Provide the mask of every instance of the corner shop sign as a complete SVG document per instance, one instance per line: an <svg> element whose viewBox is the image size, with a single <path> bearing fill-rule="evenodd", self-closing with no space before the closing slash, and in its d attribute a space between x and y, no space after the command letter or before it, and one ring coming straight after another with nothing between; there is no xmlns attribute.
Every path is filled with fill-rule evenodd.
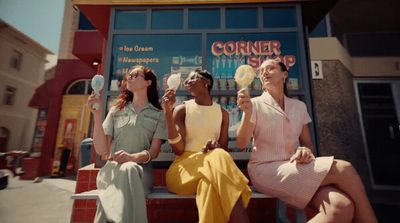
<svg viewBox="0 0 400 223"><path fill-rule="evenodd" d="M247 57L247 63L253 67L258 68L264 60L271 58L276 58L280 60L290 69L290 67L294 66L296 62L296 57L293 55L282 55L281 48L281 42L277 40L270 40L248 41L229 41L225 42L218 40L213 42L211 48L212 54L217 57L224 55L230 57L234 56Z"/></svg>

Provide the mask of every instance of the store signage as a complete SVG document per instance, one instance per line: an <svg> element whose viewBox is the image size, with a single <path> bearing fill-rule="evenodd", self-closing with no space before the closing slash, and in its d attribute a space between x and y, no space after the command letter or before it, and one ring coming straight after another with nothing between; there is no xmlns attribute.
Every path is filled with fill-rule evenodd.
<svg viewBox="0 0 400 223"><path fill-rule="evenodd" d="M211 50L213 55L219 57L223 55L230 57L236 56L243 57L247 57L246 63L250 65L255 68L258 68L261 63L265 60L271 58L277 59L285 63L289 70L293 66L294 66L296 62L296 57L293 55L282 55L281 46L281 42L277 40L270 40L248 41L230 41L224 42L219 40L212 43Z"/></svg>

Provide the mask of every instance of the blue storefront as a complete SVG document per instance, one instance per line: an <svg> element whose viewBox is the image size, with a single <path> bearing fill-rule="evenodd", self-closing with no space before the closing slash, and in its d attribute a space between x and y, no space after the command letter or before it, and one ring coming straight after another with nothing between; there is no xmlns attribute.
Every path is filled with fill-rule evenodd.
<svg viewBox="0 0 400 223"><path fill-rule="evenodd" d="M138 6L116 6L111 8L105 69L106 84L105 99L109 105L119 93L118 85L130 67L139 64L151 67L157 75L160 89L165 90L167 77L173 73L181 73L183 79L192 70L199 68L206 69L214 75L215 83L212 90L213 99L219 103L230 113L230 148L235 150L235 129L242 115L236 104L236 93L238 88L233 78L236 68L243 64L250 64L255 70L267 58L276 58L284 62L289 69L288 88L291 96L302 100L307 104L310 114L313 115L309 77L308 58L306 53L304 26L302 22L302 9L300 4L233 4L226 5ZM257 78L250 87L251 95L256 96L262 93L260 82ZM189 95L182 86L177 90L178 102L188 99Z"/></svg>

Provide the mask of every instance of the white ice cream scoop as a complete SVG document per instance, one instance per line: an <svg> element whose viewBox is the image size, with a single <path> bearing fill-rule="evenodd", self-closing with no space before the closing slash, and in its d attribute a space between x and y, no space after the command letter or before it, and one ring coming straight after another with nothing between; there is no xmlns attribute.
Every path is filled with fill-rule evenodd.
<svg viewBox="0 0 400 223"><path fill-rule="evenodd" d="M177 73L175 74L171 74L168 78L167 82L168 88L172 89L176 91L178 88L181 82L181 73Z"/></svg>
<svg viewBox="0 0 400 223"><path fill-rule="evenodd" d="M241 86L241 88L247 88L251 83L256 75L256 74L253 68L249 65L242 65L237 68L234 78L237 84Z"/></svg>
<svg viewBox="0 0 400 223"><path fill-rule="evenodd" d="M91 86L95 94L95 96L97 99L100 95L100 91L103 89L104 85L104 77L101 75L97 74L92 78L91 82ZM99 105L98 103L94 103L92 107L95 110L99 109Z"/></svg>

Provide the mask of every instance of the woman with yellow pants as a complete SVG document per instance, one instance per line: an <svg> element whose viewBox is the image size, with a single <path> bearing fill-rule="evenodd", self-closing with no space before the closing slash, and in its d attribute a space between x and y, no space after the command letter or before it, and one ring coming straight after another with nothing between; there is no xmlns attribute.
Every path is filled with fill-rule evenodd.
<svg viewBox="0 0 400 223"><path fill-rule="evenodd" d="M182 195L196 194L196 202L198 210L200 223L211 223L238 222L245 223L249 221L245 208L248 204L252 193L248 185L248 180L237 167L229 154L223 148L227 148L228 142L228 132L229 118L228 113L212 100L210 93L213 83L213 79L210 73L198 69L191 73L184 83L194 98L187 101L173 109L176 100L174 90L168 89L163 97L164 106L167 124L169 142L177 157L170 167L166 174L167 187L171 192Z"/></svg>

